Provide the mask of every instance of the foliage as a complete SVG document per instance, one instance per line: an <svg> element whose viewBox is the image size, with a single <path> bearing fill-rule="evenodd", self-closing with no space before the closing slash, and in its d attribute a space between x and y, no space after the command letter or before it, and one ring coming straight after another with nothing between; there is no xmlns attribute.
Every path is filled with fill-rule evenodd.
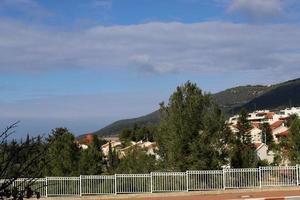
<svg viewBox="0 0 300 200"><path fill-rule="evenodd" d="M119 159L116 149L113 149L111 145L111 143L109 143L109 149L108 156L107 165L107 169L108 173L112 174L113 173L114 173L118 165L120 160Z"/></svg>
<svg viewBox="0 0 300 200"><path fill-rule="evenodd" d="M47 154L47 158L50 162L46 172L48 176L74 176L79 175L78 167L79 155L80 150L78 146L75 142L75 138L72 133L71 133L65 128L57 128L52 130L52 134L49 136L48 141L51 145L48 150Z"/></svg>
<svg viewBox="0 0 300 200"><path fill-rule="evenodd" d="M249 121L247 119L247 114L246 110L242 110L239 116L240 116L238 120L237 127L238 130L235 137L233 142L230 145L231 149L230 158L231 162L231 166L235 168L246 168L253 167L257 166L257 162L258 160L255 154L255 149L252 144L251 141L251 134L250 136L251 125Z"/></svg>
<svg viewBox="0 0 300 200"><path fill-rule="evenodd" d="M130 174L145 173L149 173L156 170L157 169L155 156L151 155L147 155L143 150L138 148L134 148L129 154L124 157L126 158L121 159L119 164L116 170L117 173L123 173L125 172Z"/></svg>
<svg viewBox="0 0 300 200"><path fill-rule="evenodd" d="M136 123L132 129L125 128L127 129L123 129L119 135L119 139L124 143L127 144L131 141L133 141L137 142L142 140L143 141L148 141L153 142L154 132L156 131L156 127L154 125L150 125L141 127L139 127Z"/></svg>
<svg viewBox="0 0 300 200"><path fill-rule="evenodd" d="M183 171L189 168L201 169L220 168L225 161L225 151L224 144L230 134L229 134L220 110L214 102L209 94L203 94L201 90L194 83L188 82L178 88L171 96L167 105L162 102L160 110L161 114L161 119L155 139L157 141L159 148L159 153L164 163L164 167L170 170L178 170Z"/></svg>
<svg viewBox="0 0 300 200"><path fill-rule="evenodd" d="M296 118L294 118L294 119L291 123L289 128L289 132L288 137L286 143L286 150L288 151L288 155L289 161L293 164L299 164L300 162L300 119Z"/></svg>
<svg viewBox="0 0 300 200"><path fill-rule="evenodd" d="M35 177L41 177L43 169L46 165L45 161L44 156L46 152L47 146L42 143L41 137L31 138L28 135L25 142L18 142L13 140L9 143L8 139L14 132L14 130L17 126L18 122L6 128L0 135L0 176L2 180L0 184L0 199L7 198L11 198L20 200L25 197L29 198L35 195L38 199L40 196L39 192L31 190L31 186L35 181ZM22 184L27 186L24 188L20 188L14 187L12 190L10 189L14 181L21 177L25 177L29 178Z"/></svg>
<svg viewBox="0 0 300 200"><path fill-rule="evenodd" d="M79 167L79 172L80 174L89 175L98 175L102 173L103 171L103 156L101 150L101 143L97 136L95 136L94 138L93 136L93 141L86 150L82 150L80 154Z"/></svg>
<svg viewBox="0 0 300 200"><path fill-rule="evenodd" d="M273 142L274 144L274 139L272 134L272 130L269 123L262 123L260 126L261 131L262 129L262 139L263 143L264 143L269 146L272 146Z"/></svg>

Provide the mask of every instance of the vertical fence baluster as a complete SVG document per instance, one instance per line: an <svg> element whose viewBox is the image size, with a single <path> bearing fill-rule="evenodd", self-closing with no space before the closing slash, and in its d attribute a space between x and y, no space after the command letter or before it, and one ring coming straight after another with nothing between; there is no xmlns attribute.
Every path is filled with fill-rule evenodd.
<svg viewBox="0 0 300 200"><path fill-rule="evenodd" d="M260 166L259 169L259 187L262 188L262 170Z"/></svg>
<svg viewBox="0 0 300 200"><path fill-rule="evenodd" d="M115 178L114 176L115 182L115 195L117 195L117 175L115 173Z"/></svg>
<svg viewBox="0 0 300 200"><path fill-rule="evenodd" d="M186 173L186 191L189 192L189 176L187 170Z"/></svg>
<svg viewBox="0 0 300 200"><path fill-rule="evenodd" d="M223 190L227 189L226 188L226 178L225 175L226 177L225 170L227 169L223 169Z"/></svg>
<svg viewBox="0 0 300 200"><path fill-rule="evenodd" d="M48 177L46 177L45 180L45 197L48 197Z"/></svg>
<svg viewBox="0 0 300 200"><path fill-rule="evenodd" d="M82 175L80 175L79 178L79 186L80 188L79 187L80 196L82 196Z"/></svg>
<svg viewBox="0 0 300 200"><path fill-rule="evenodd" d="M298 187L299 184L299 166L297 163L296 168L296 180L297 178L296 183Z"/></svg>

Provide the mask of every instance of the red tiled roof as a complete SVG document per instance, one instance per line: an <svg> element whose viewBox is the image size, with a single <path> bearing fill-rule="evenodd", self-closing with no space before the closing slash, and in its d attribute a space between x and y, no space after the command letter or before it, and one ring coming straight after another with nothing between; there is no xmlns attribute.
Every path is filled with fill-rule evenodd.
<svg viewBox="0 0 300 200"><path fill-rule="evenodd" d="M257 149L261 146L261 144L263 143L255 143L253 144L256 150Z"/></svg>
<svg viewBox="0 0 300 200"><path fill-rule="evenodd" d="M289 132L288 130L281 132L277 134L276 135L276 136L283 137L287 137Z"/></svg>
<svg viewBox="0 0 300 200"><path fill-rule="evenodd" d="M275 113L273 112L270 112L266 113L266 118L269 119L273 119L273 117Z"/></svg>
<svg viewBox="0 0 300 200"><path fill-rule="evenodd" d="M273 130L279 127L283 124L283 121L281 120L279 120L277 121L272 124L271 125L271 129Z"/></svg>
<svg viewBox="0 0 300 200"><path fill-rule="evenodd" d="M87 134L84 139L86 139L84 140L88 143L92 143L93 139L93 135L91 134Z"/></svg>

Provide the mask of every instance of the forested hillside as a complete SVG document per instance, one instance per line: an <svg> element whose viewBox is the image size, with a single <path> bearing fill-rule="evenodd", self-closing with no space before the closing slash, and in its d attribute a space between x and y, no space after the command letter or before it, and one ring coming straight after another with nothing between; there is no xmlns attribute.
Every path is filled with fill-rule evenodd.
<svg viewBox="0 0 300 200"><path fill-rule="evenodd" d="M285 82L268 86L260 85L254 85L240 86L228 89L212 95L213 97L222 109L225 115L229 116L237 112L242 108L245 108L250 111L256 109L277 109L282 107L291 106L300 106L300 79L296 79ZM130 119L119 120L93 133L95 134L108 136L109 135L117 135L122 129L127 128L132 128L136 124L142 126L149 124L157 124L159 121L159 111L154 112L149 114L141 117Z"/></svg>

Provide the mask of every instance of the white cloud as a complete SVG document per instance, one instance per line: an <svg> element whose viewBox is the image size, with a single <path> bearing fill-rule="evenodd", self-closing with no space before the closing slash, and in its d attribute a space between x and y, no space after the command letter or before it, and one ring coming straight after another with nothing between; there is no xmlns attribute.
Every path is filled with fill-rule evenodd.
<svg viewBox="0 0 300 200"><path fill-rule="evenodd" d="M282 16L284 13L284 4L282 0L232 0L228 8L228 11L233 13L237 12L243 15L252 19L258 20L262 20Z"/></svg>
<svg viewBox="0 0 300 200"><path fill-rule="evenodd" d="M179 72L194 72L199 73L224 71L228 72L253 70L269 76L270 70L274 74L290 73L294 75L298 73L287 70L300 66L300 27L293 25L264 25L266 26L217 22L211 22L190 24L176 23L150 23L137 25L119 26L97 26L89 29L76 32L62 32L54 30L48 30L30 27L10 21L0 20L0 71L21 71L25 73L36 71L46 71L64 68L79 68L100 70L110 68L125 68L129 70L135 70L161 74Z"/></svg>

